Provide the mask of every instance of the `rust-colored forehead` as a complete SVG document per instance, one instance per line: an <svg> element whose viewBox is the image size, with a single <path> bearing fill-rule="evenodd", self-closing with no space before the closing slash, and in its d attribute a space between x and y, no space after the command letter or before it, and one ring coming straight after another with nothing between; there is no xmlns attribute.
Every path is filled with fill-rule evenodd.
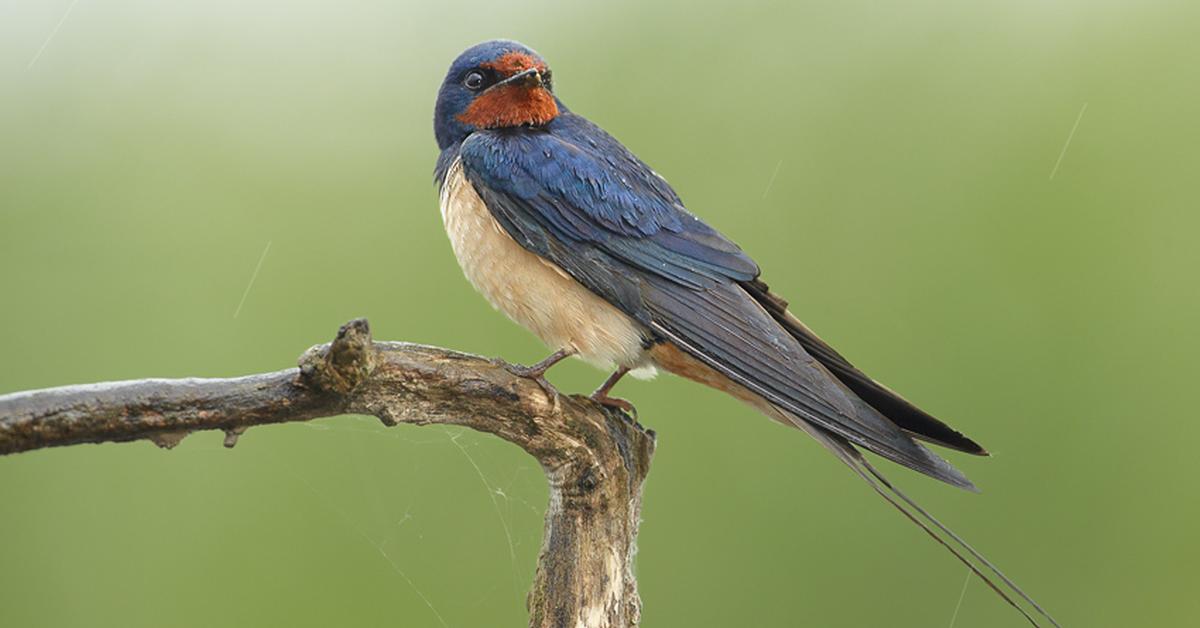
<svg viewBox="0 0 1200 628"><path fill-rule="evenodd" d="M509 52L494 60L483 63L481 67L493 70L503 77L508 77L531 68L536 68L544 73L547 69L546 63L528 54L520 52Z"/></svg>

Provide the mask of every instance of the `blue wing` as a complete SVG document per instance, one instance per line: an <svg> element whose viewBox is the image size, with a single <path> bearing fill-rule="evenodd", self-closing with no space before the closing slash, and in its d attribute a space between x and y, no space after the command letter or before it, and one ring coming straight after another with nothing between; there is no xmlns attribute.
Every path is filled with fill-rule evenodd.
<svg viewBox="0 0 1200 628"><path fill-rule="evenodd" d="M947 482L970 489L971 483L957 470L925 448L859 397L806 351L803 342L776 319L751 292L757 285L758 267L741 249L687 211L668 184L615 139L583 118L567 112L542 129L525 128L475 132L458 149L466 175L499 223L522 246L561 267L583 285L698 359L801 420L897 462Z"/></svg>
<svg viewBox="0 0 1200 628"><path fill-rule="evenodd" d="M676 194L665 181L609 135L582 118L568 114L556 120L547 131L523 129L474 133L460 149L465 169L476 186L504 195L506 201L524 206L553 236L569 242L594 244L612 256L636 268L694 288L706 287L714 281L748 280L758 275L758 266L735 245L687 211Z"/></svg>

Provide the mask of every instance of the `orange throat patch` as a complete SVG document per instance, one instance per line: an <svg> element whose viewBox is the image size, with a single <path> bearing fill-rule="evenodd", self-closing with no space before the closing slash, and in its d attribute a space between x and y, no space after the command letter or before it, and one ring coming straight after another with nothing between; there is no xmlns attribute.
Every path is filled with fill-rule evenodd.
<svg viewBox="0 0 1200 628"><path fill-rule="evenodd" d="M548 89L540 85L514 85L498 86L484 92L458 117L459 121L484 129L544 125L553 120L559 113L555 99ZM544 73L548 72L548 66L528 55L518 52L511 52L481 66L497 72L501 79L507 79L523 71L535 68Z"/></svg>
<svg viewBox="0 0 1200 628"><path fill-rule="evenodd" d="M558 116L558 109L553 95L542 86L503 85L494 88L480 95L458 118L462 122L481 128L502 128L528 125L537 126L547 124Z"/></svg>

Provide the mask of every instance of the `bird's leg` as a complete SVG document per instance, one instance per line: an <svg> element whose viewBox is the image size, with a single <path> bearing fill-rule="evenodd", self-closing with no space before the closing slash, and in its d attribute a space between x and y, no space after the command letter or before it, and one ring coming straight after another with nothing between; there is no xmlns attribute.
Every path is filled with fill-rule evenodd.
<svg viewBox="0 0 1200 628"><path fill-rule="evenodd" d="M575 350L567 349L560 349L541 361L529 366L517 365L502 361L500 363L506 370L516 376L531 379L539 385L551 400L557 397L558 391L544 376L547 370L559 362L574 354Z"/></svg>
<svg viewBox="0 0 1200 628"><path fill-rule="evenodd" d="M623 376L631 369L627 367L620 367L613 373L608 378L603 384L590 395L590 399L605 406L617 408L632 416L635 421L637 420L637 411L633 404L626 400L618 398L611 397L607 394Z"/></svg>

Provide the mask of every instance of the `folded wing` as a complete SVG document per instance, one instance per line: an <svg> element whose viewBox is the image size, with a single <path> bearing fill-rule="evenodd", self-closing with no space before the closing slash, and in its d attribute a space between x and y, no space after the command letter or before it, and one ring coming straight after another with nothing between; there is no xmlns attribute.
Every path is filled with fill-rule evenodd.
<svg viewBox="0 0 1200 628"><path fill-rule="evenodd" d="M459 150L465 173L499 223L522 246L560 266L580 283L704 363L770 402L801 427L801 421L817 426L884 457L951 484L973 489L969 481L948 463L914 441L907 432L866 401L818 356L821 345L806 346L799 335L768 310L754 293L759 268L738 247L689 213L665 181L603 131L578 116L566 113L543 130L493 131L472 134Z"/></svg>

